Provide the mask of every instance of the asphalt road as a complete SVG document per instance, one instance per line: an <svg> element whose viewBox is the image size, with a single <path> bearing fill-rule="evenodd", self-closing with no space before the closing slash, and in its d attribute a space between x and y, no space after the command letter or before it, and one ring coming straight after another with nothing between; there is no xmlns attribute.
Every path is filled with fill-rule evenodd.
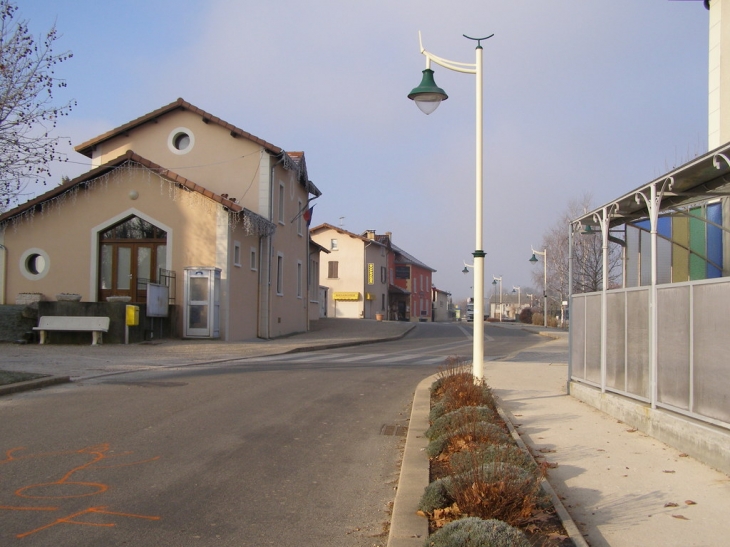
<svg viewBox="0 0 730 547"><path fill-rule="evenodd" d="M414 388L421 379L436 372L446 356L471 357L471 327L463 325L421 324L401 341L327 351L243 360L231 363L117 375L6 397L0 400L0 545L75 547L94 546L255 546L368 547L385 545L389 508L398 479L403 427L407 427ZM487 359L502 357L540 342L541 337L519 330L487 328Z"/></svg>

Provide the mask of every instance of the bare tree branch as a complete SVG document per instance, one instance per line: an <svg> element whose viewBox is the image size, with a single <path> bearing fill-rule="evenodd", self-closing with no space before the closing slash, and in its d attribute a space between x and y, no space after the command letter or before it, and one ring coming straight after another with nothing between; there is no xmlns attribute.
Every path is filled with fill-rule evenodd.
<svg viewBox="0 0 730 547"><path fill-rule="evenodd" d="M66 87L66 82L54 76L56 66L72 57L70 51L54 55L53 44L59 37L55 25L37 40L29 33L28 22L17 17L17 6L7 0L0 0L0 211L8 206L29 182L44 182L49 173L49 162L63 159L56 149L59 138L50 135L61 116L68 115L76 101L71 101L61 106L53 105L53 89Z"/></svg>

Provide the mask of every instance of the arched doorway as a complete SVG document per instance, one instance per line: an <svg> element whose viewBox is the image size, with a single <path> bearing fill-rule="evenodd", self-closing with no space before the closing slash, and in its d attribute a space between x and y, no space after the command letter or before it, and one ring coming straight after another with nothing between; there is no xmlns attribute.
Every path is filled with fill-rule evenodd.
<svg viewBox="0 0 730 547"><path fill-rule="evenodd" d="M167 233L149 222L136 216L131 216L99 233L99 300L103 301L110 296L130 296L132 302L142 303L146 302L147 282L158 282L160 268L166 269Z"/></svg>

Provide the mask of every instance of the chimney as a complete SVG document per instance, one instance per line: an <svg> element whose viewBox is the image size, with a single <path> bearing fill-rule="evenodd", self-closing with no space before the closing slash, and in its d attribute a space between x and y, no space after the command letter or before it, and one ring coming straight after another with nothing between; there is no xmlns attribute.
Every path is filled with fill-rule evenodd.
<svg viewBox="0 0 730 547"><path fill-rule="evenodd" d="M366 234L367 239L371 240L375 240L375 230L368 230L367 229Z"/></svg>

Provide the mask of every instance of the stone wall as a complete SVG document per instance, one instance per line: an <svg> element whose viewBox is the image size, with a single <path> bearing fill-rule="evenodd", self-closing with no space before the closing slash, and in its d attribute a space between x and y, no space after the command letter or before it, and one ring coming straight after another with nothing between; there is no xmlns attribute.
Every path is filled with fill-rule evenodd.
<svg viewBox="0 0 730 547"><path fill-rule="evenodd" d="M38 310L37 305L33 306L17 305L2 305L0 308L0 342L14 342L22 340L31 341L26 339L26 335L32 337L32 327L37 325Z"/></svg>

